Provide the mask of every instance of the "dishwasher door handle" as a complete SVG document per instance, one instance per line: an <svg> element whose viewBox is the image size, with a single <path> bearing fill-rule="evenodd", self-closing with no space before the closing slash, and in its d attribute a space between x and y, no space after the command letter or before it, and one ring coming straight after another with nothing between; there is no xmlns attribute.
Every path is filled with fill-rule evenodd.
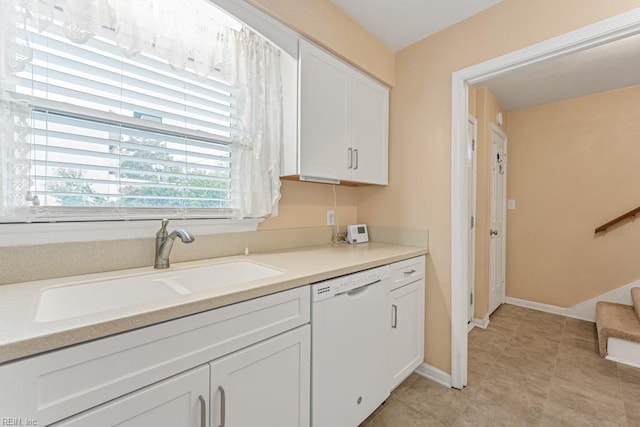
<svg viewBox="0 0 640 427"><path fill-rule="evenodd" d="M382 281L383 280L379 279L378 280L352 289L347 291L345 291L335 294L335 296L339 296L345 294L352 296L358 294L363 291L367 288Z"/></svg>

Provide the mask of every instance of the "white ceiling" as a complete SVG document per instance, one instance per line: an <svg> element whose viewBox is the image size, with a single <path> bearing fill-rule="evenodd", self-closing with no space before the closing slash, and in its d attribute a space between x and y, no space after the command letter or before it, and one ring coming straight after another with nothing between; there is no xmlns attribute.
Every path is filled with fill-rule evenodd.
<svg viewBox="0 0 640 427"><path fill-rule="evenodd" d="M636 35L586 50L527 66L509 73L483 82L476 86L486 86L497 98L507 111L511 111L528 107L615 89L640 84L640 35Z"/></svg>
<svg viewBox="0 0 640 427"><path fill-rule="evenodd" d="M399 50L411 44L492 6L500 2L500 0L361 0L330 0L394 51Z"/></svg>
<svg viewBox="0 0 640 427"><path fill-rule="evenodd" d="M489 88L508 112L528 107L615 89L640 84L640 34L593 48L528 66L477 84ZM392 49L396 51L496 4L502 0L330 0Z"/></svg>

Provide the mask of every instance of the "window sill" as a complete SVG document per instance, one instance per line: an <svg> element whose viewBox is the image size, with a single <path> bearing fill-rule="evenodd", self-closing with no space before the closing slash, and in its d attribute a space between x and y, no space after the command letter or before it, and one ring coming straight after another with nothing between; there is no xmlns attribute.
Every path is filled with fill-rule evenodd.
<svg viewBox="0 0 640 427"><path fill-rule="evenodd" d="M72 222L60 223L0 224L0 247L24 246L54 243L81 242L115 240L139 238L153 238L160 226L160 220L144 220L141 221ZM184 228L196 236L201 235L256 231L258 225L265 220L260 218L239 220L225 219L201 219L171 220L169 228Z"/></svg>

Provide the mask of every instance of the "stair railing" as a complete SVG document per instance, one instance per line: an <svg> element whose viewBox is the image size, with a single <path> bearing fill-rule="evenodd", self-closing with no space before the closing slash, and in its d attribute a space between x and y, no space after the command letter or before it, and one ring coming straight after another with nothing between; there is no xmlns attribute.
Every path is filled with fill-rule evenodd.
<svg viewBox="0 0 640 427"><path fill-rule="evenodd" d="M636 215L640 213L640 207L638 207L600 226L595 229L595 234L606 231L610 227L626 219L631 218L635 218Z"/></svg>

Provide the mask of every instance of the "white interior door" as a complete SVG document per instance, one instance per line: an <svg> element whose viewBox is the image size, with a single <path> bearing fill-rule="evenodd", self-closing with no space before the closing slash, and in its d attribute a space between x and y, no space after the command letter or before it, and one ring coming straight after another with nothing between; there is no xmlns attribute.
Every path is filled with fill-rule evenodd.
<svg viewBox="0 0 640 427"><path fill-rule="evenodd" d="M492 158L491 200L490 235L489 302L489 313L493 312L505 301L505 271L506 265L505 261L506 249L506 204L507 150L507 137L500 129L492 124L491 136Z"/></svg>
<svg viewBox="0 0 640 427"><path fill-rule="evenodd" d="M467 323L472 323L474 315L474 300L475 278L475 240L476 192L476 170L477 156L476 152L477 126L477 121L474 116L469 116L467 124L467 175L469 192L468 196L469 228L468 265L468 288L467 293L468 297L467 304Z"/></svg>

